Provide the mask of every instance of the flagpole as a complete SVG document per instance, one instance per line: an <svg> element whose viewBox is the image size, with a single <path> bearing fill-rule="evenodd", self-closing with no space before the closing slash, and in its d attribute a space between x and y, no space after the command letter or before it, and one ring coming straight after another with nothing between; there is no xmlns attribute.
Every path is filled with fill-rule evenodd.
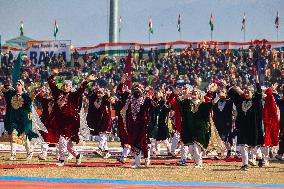
<svg viewBox="0 0 284 189"><path fill-rule="evenodd" d="M119 29L119 41L120 43L120 38L121 32Z"/></svg>
<svg viewBox="0 0 284 189"><path fill-rule="evenodd" d="M181 40L181 28L179 34L180 32L180 42Z"/></svg>
<svg viewBox="0 0 284 189"><path fill-rule="evenodd" d="M244 43L246 41L246 37L245 32L246 28L244 26Z"/></svg>
<svg viewBox="0 0 284 189"><path fill-rule="evenodd" d="M278 35L279 27L277 27L277 43L278 41Z"/></svg>
<svg viewBox="0 0 284 189"><path fill-rule="evenodd" d="M150 33L150 29L149 32L149 45L150 43L150 35L151 37Z"/></svg>
<svg viewBox="0 0 284 189"><path fill-rule="evenodd" d="M212 33L213 33L211 29L211 42L212 40Z"/></svg>

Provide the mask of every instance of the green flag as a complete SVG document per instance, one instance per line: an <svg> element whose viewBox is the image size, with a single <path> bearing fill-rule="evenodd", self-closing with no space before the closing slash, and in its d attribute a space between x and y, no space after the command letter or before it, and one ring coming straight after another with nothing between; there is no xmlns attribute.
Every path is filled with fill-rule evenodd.
<svg viewBox="0 0 284 189"><path fill-rule="evenodd" d="M215 30L214 29L213 17L211 13L210 22L209 23L211 31Z"/></svg>
<svg viewBox="0 0 284 189"><path fill-rule="evenodd" d="M12 72L12 77L13 85L15 88L17 80L21 79L20 78L21 67L22 59L22 52L20 52L15 63L14 64Z"/></svg>
<svg viewBox="0 0 284 189"><path fill-rule="evenodd" d="M24 35L24 31L22 30L24 30L23 21L21 21L20 26L20 36L23 36Z"/></svg>

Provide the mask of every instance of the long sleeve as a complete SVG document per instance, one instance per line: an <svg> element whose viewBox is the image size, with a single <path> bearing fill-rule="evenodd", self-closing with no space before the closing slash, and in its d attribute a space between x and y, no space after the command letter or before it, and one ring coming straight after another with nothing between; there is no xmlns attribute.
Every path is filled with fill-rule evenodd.
<svg viewBox="0 0 284 189"><path fill-rule="evenodd" d="M52 95L54 99L58 99L57 98L59 95L61 91L56 85L54 78L54 76L50 76L48 79L48 83L51 90Z"/></svg>
<svg viewBox="0 0 284 189"><path fill-rule="evenodd" d="M44 98L42 93L39 93L35 98L35 100L42 104L44 103L46 99Z"/></svg>
<svg viewBox="0 0 284 189"><path fill-rule="evenodd" d="M82 96L82 95L87 87L88 82L86 81L84 81L76 91L72 93L73 97L77 98L81 96Z"/></svg>
<svg viewBox="0 0 284 189"><path fill-rule="evenodd" d="M231 100L232 98L233 103L235 103L236 105L236 103L241 101L241 96L232 88L228 90L228 95Z"/></svg>

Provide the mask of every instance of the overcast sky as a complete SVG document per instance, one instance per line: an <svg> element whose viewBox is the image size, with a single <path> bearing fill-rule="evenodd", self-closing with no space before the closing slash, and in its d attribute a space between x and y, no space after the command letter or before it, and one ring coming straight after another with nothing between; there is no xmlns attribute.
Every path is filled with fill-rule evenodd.
<svg viewBox="0 0 284 189"><path fill-rule="evenodd" d="M151 42L162 42L179 40L179 34L177 31L177 22L178 14L181 14L181 34L182 40L197 41L210 40L210 34L209 19L212 12L214 19L214 25L213 40L226 41L243 41L243 34L241 31L241 23L244 11L246 14L246 40L261 39L276 40L276 30L274 24L277 11L279 11L280 19L279 40L284 40L284 0L119 0L119 16L122 16L123 22L123 26L121 34L121 41L126 42L143 42L148 43L148 26L150 14L152 16L154 33L151 37ZM18 36L20 32L19 27L21 19L24 23L24 34L27 36L37 40L53 40L53 34L54 20L56 19L59 26L59 30L57 39L71 40L74 46L89 46L108 41L108 30L109 0L0 0L0 33L2 37L2 43L11 38Z"/></svg>

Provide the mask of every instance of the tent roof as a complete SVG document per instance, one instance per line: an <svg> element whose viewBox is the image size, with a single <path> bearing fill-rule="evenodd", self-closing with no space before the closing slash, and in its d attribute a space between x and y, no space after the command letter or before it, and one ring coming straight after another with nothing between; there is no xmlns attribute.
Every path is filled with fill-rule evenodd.
<svg viewBox="0 0 284 189"><path fill-rule="evenodd" d="M6 43L2 46L4 47L8 47L21 48L19 44L15 43L8 42L10 43Z"/></svg>
<svg viewBox="0 0 284 189"><path fill-rule="evenodd" d="M33 39L26 36L18 36L20 37L16 37L6 41L6 43L15 43L19 44L22 43L26 43L31 40L33 40Z"/></svg>

